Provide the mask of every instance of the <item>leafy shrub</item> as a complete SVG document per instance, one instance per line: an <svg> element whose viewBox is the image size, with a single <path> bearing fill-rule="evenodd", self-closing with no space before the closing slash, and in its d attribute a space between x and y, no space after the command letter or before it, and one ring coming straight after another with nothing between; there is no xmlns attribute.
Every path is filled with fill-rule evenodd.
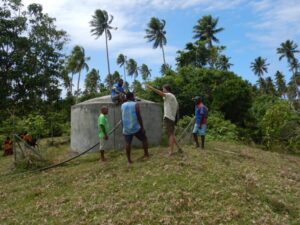
<svg viewBox="0 0 300 225"><path fill-rule="evenodd" d="M271 149L279 145L287 149L295 151L300 144L300 115L294 112L291 108L288 102L284 100L280 100L273 104L266 112L259 124L260 128L263 133L263 138L265 146L269 149Z"/></svg>
<svg viewBox="0 0 300 225"><path fill-rule="evenodd" d="M234 141L238 140L238 135L237 126L229 121L230 120L225 120L222 114L215 112L209 114L207 122L207 136L209 139L218 140L230 141Z"/></svg>
<svg viewBox="0 0 300 225"><path fill-rule="evenodd" d="M207 138L211 140L217 140L234 141L238 140L238 135L237 126L233 124L229 121L224 119L223 115L219 113L215 112L209 114L207 122ZM178 122L177 126L182 130L185 129L193 118L193 117L189 116L185 116ZM191 126L190 131L191 134L192 130L193 126Z"/></svg>

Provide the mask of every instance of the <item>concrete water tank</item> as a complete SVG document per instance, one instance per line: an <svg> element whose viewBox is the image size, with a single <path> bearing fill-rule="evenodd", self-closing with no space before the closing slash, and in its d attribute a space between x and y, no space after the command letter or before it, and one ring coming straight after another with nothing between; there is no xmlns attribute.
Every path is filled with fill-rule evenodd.
<svg viewBox="0 0 300 225"><path fill-rule="evenodd" d="M112 102L110 96L103 96L86 101L72 106L71 111L71 150L80 153L93 146L99 142L98 137L98 129L97 125L101 107L106 105L109 109L108 118L111 130L121 119L121 106ZM160 144L162 133L162 108L160 104L141 99L138 103L140 107L146 133L148 138L149 146L156 146ZM122 134L122 127L121 125L109 136L108 149L123 149L125 145L124 138ZM133 146L136 147L142 147L141 143L134 137ZM94 151L98 151L100 146L97 146L91 150Z"/></svg>

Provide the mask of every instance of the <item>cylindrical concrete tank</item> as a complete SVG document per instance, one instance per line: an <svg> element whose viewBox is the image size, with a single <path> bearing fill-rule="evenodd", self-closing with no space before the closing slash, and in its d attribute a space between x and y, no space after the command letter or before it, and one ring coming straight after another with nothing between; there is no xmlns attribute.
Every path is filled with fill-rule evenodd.
<svg viewBox="0 0 300 225"><path fill-rule="evenodd" d="M97 125L101 107L103 106L107 106L109 110L108 117L110 128L113 129L115 125L121 120L121 106L112 102L110 96L102 96L104 97L95 98L72 106L71 113L71 151L82 152L99 142L98 135L98 129ZM160 144L162 133L162 107L158 104L150 101L142 100L139 101L141 112L147 137L148 137L149 146L156 146ZM122 125L109 136L108 149L123 149L125 145L124 138L122 132ZM140 142L134 137L133 146L138 147L142 146ZM91 151L98 151L99 146L97 146Z"/></svg>

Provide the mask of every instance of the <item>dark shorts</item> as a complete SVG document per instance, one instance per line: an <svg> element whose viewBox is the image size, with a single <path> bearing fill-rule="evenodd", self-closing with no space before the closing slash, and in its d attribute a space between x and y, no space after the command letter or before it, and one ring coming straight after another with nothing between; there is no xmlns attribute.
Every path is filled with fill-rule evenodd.
<svg viewBox="0 0 300 225"><path fill-rule="evenodd" d="M165 117L163 121L164 129L165 133L168 137L173 134L174 134L175 130L175 121L170 120L170 119Z"/></svg>
<svg viewBox="0 0 300 225"><path fill-rule="evenodd" d="M120 101L120 97L119 94L117 94L111 97L113 102L116 103Z"/></svg>
<svg viewBox="0 0 300 225"><path fill-rule="evenodd" d="M147 138L145 132L142 132L140 129L138 132L134 134L128 135L123 134L125 139L126 144L131 144L133 139L133 135L134 136L138 139L143 142L147 140Z"/></svg>

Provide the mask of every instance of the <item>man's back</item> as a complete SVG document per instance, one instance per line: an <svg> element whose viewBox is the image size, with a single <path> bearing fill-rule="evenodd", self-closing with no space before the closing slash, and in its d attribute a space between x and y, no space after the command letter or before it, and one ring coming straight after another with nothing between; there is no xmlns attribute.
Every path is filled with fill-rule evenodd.
<svg viewBox="0 0 300 225"><path fill-rule="evenodd" d="M139 131L141 127L138 121L136 109L136 105L137 103L132 101L128 101L128 102L123 103L121 107L122 114L123 130L123 134L130 135L128 134L133 134Z"/></svg>

